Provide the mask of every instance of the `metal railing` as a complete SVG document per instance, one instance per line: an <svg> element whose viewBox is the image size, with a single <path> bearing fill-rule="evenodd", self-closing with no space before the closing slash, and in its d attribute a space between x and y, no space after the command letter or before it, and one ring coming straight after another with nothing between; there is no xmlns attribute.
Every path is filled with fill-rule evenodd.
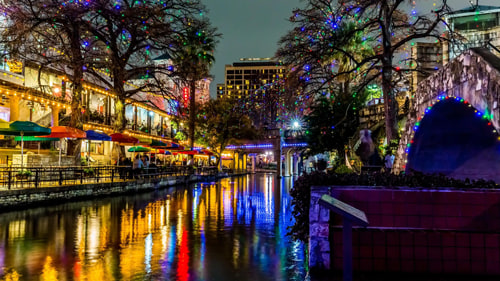
<svg viewBox="0 0 500 281"><path fill-rule="evenodd" d="M167 177L196 175L205 176L214 176L218 174L217 167L163 166L138 169L133 169L129 166L97 166L51 167L22 167L18 166L0 167L0 190L55 187L69 185L117 182L145 179L159 179Z"/></svg>

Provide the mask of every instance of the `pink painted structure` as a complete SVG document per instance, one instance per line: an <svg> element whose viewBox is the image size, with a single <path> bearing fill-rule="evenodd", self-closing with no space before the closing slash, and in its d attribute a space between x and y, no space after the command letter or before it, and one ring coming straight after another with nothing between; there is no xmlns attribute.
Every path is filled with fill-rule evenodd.
<svg viewBox="0 0 500 281"><path fill-rule="evenodd" d="M459 190L387 189L376 189L369 187L331 187L331 191L326 187L313 187L311 193L310 228L310 267L342 270L342 223L340 217L332 214L316 203L321 194L328 194L365 212L370 224L368 228L353 228L353 271L410 272L435 273L455 273L490 275L500 275L500 191L490 190L463 191Z"/></svg>

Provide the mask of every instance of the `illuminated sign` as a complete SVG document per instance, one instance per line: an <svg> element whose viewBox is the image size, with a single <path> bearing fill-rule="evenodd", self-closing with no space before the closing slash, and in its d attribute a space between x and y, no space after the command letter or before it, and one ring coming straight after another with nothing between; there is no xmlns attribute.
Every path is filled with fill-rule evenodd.
<svg viewBox="0 0 500 281"><path fill-rule="evenodd" d="M188 87L184 87L183 90L183 99L184 107L188 107L187 106L189 102L189 89Z"/></svg>

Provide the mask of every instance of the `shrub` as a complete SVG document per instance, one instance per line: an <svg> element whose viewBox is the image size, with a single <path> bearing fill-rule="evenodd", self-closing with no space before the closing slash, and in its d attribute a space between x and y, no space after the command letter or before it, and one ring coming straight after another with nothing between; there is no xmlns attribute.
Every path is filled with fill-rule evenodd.
<svg viewBox="0 0 500 281"><path fill-rule="evenodd" d="M334 173L339 174L346 174L353 173L353 170L351 169L347 166L343 164L338 166L337 166L335 170L334 169Z"/></svg>
<svg viewBox="0 0 500 281"><path fill-rule="evenodd" d="M94 175L94 171L95 172L93 168L91 167L87 167L89 168L84 168L83 173L89 176L90 176Z"/></svg>
<svg viewBox="0 0 500 281"><path fill-rule="evenodd" d="M23 176L28 177L32 175L32 172L29 170L23 169L25 170L22 170L18 171L17 175L19 176Z"/></svg>

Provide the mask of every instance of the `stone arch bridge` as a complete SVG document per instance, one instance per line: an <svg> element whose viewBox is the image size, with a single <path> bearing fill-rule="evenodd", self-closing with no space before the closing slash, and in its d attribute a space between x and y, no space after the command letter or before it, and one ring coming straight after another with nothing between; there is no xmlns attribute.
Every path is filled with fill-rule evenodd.
<svg viewBox="0 0 500 281"><path fill-rule="evenodd" d="M451 177L475 179L479 178L490 179L500 182L500 141L498 134L500 127L500 59L484 48L477 48L469 50L450 62L418 85L414 101L411 106L407 122L396 155L396 159L394 167L395 172L415 170L427 173L441 173Z"/></svg>

